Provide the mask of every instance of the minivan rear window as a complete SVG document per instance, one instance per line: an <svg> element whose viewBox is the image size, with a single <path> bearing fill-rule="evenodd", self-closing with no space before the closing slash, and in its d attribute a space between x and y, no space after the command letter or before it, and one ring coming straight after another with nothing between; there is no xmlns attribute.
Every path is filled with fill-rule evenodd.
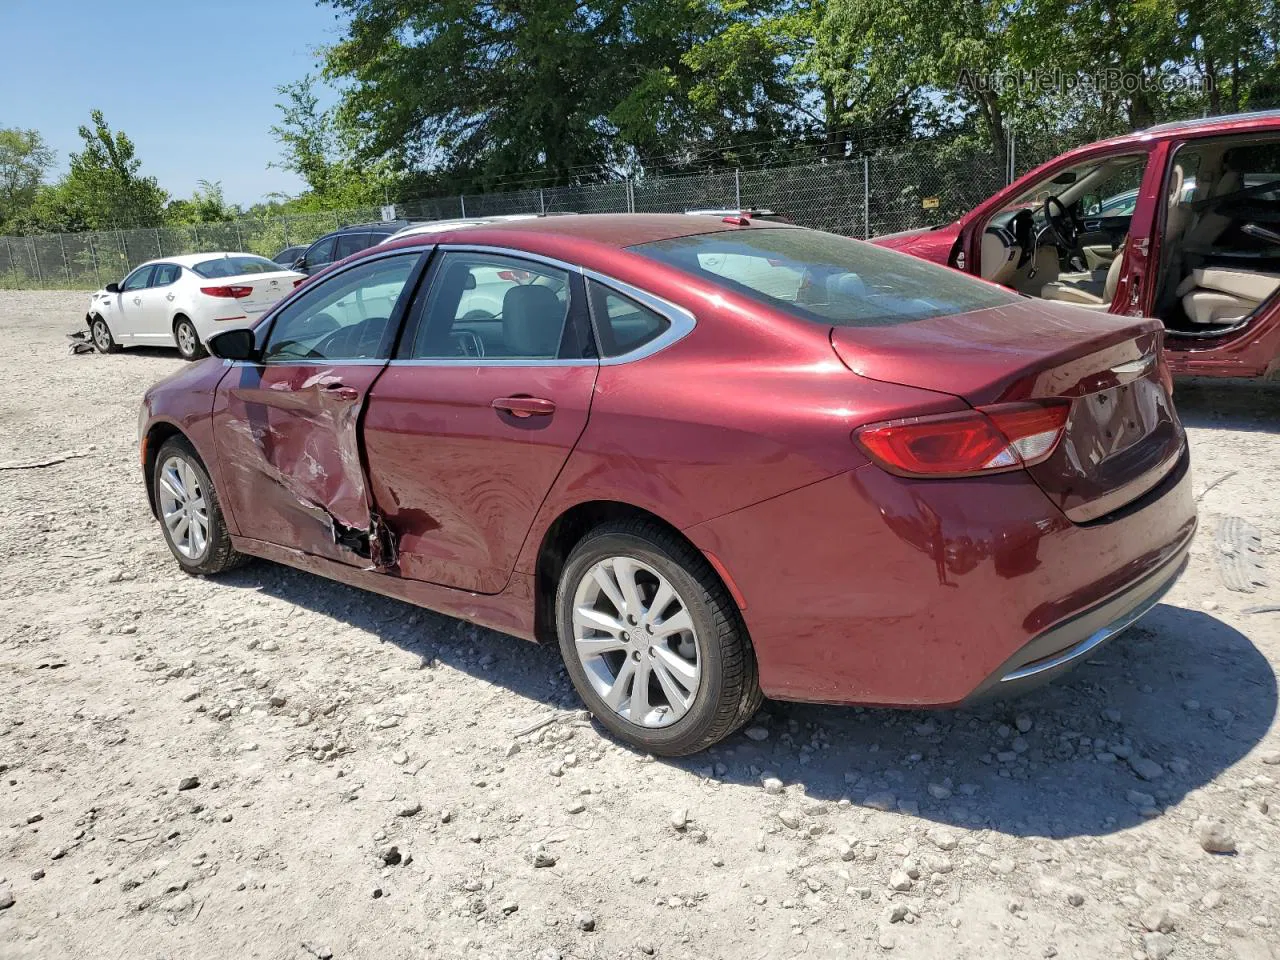
<svg viewBox="0 0 1280 960"><path fill-rule="evenodd" d="M866 243L810 229L754 227L642 243L627 249L675 267L697 277L803 319L824 325L858 327L887 326L1015 303L1017 296L958 272Z"/></svg>

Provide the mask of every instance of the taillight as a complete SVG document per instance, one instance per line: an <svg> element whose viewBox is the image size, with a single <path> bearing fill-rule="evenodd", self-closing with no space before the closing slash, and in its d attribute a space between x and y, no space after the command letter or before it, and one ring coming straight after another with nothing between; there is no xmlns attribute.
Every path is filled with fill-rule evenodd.
<svg viewBox="0 0 1280 960"><path fill-rule="evenodd" d="M1038 402L996 404L958 413L903 419L865 426L854 432L854 438L873 461L894 474L927 477L958 477L1020 468L1041 462L1051 454L1063 434L1070 410L1070 402L1061 399Z"/></svg>
<svg viewBox="0 0 1280 960"><path fill-rule="evenodd" d="M307 280L310 277L304 276L293 281L293 287L296 288Z"/></svg>
<svg viewBox="0 0 1280 960"><path fill-rule="evenodd" d="M238 299L250 296L253 291L253 286L232 285L226 286L200 287L201 293L213 297Z"/></svg>

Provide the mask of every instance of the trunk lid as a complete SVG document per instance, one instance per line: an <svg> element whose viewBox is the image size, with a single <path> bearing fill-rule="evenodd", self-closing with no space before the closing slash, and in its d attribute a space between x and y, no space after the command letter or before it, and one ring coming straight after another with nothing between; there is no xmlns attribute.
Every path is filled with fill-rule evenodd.
<svg viewBox="0 0 1280 960"><path fill-rule="evenodd" d="M253 291L248 297L238 300L238 306L250 318L260 315L293 290L295 280L300 279L304 275L291 271L283 270L278 272L247 274L218 280L216 285L235 286L251 286Z"/></svg>
<svg viewBox="0 0 1280 960"><path fill-rule="evenodd" d="M863 377L953 394L974 406L1062 397L1073 401L1063 437L1050 458L1029 468L1027 472L1072 521L1083 523L1101 518L1155 488L1178 462L1185 448L1185 435L1173 407L1167 368L1161 356L1163 326L1157 320L1128 318L1031 300L1008 306L882 328L833 327L832 346L844 364Z"/></svg>

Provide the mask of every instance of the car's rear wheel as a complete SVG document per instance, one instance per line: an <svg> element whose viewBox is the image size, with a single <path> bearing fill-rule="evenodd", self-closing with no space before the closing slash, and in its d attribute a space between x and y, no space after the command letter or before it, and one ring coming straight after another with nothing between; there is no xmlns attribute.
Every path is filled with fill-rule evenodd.
<svg viewBox="0 0 1280 960"><path fill-rule="evenodd" d="M175 437L166 441L157 453L153 477L153 493L157 515L161 522L166 542L174 556L186 572L199 575L217 574L241 565L249 558L233 549L214 486L200 458L184 438Z"/></svg>
<svg viewBox="0 0 1280 960"><path fill-rule="evenodd" d="M174 339L180 354L185 360L192 361L205 357L207 353L191 320L180 316L174 323Z"/></svg>
<svg viewBox="0 0 1280 960"><path fill-rule="evenodd" d="M704 558L680 537L652 522L635 520L605 524L592 531L570 552L557 591L557 627L562 656L577 691L600 722L622 740L650 753L673 756L698 752L728 736L751 716L761 701L754 653L738 612L721 581Z"/></svg>
<svg viewBox="0 0 1280 960"><path fill-rule="evenodd" d="M105 354L119 352L120 348L115 341L108 325L101 317L96 317L91 321L90 328L91 336L95 347L99 353Z"/></svg>

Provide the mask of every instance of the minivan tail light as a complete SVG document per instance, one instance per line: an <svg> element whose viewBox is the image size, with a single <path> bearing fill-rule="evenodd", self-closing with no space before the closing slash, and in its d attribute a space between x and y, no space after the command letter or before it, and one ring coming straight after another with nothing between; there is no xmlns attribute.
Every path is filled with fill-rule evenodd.
<svg viewBox="0 0 1280 960"><path fill-rule="evenodd" d="M996 404L958 413L909 418L867 425L854 431L854 439L871 459L889 472L906 476L933 477L959 477L1016 469L1042 462L1052 454L1063 434L1070 411L1070 402L1062 399L1033 402Z"/></svg>
<svg viewBox="0 0 1280 960"><path fill-rule="evenodd" d="M254 287L245 285L222 286L200 287L201 293L211 297L240 299L251 295Z"/></svg>

